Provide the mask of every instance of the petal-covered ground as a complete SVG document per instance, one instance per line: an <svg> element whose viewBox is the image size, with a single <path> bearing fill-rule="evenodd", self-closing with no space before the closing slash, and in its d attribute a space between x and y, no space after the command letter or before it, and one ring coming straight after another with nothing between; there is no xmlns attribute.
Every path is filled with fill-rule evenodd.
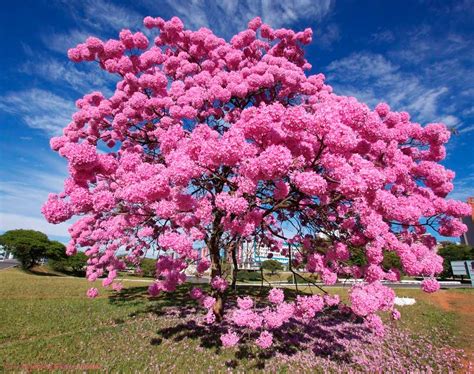
<svg viewBox="0 0 474 374"><path fill-rule="evenodd" d="M98 365L105 371L140 372L222 372L226 371L309 372L469 372L469 359L463 352L473 340L472 332L474 328L472 314L468 313L474 305L474 294L472 290L442 290L438 293L427 295L418 290L396 290L397 296L416 298L416 305L399 307L403 318L399 321L392 321L386 316L386 334L383 339L371 335L360 321L336 310L318 318L306 325L294 322L285 327L280 334L275 334L272 348L265 350L256 348L253 337L248 337L248 342L235 348L225 349L220 344L221 329L206 325L203 321L193 321L198 306L189 296L189 288L180 288L177 293L150 299L147 293L147 283L124 281L125 287L120 293L109 292L91 301L84 296L91 283L79 278L27 274L15 269L0 271L0 356L6 370L27 370L31 366L57 369L87 365ZM256 286L252 294L257 299L261 290Z"/></svg>

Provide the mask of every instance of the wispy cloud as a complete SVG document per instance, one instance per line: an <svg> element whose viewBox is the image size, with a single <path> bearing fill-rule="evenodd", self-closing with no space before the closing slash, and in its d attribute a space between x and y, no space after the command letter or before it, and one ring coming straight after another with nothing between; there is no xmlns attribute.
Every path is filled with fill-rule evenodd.
<svg viewBox="0 0 474 374"><path fill-rule="evenodd" d="M327 66L328 76L328 82L333 85L338 93L354 96L373 106L382 101L389 103L394 109L409 111L417 120L422 122L435 121L444 118L448 120L449 124L456 124L460 121L455 115L443 112L440 107L440 99L448 92L448 88L444 86L431 87L424 84L420 78L414 74L403 71L401 67L382 55L368 52L352 53L347 57L334 61Z"/></svg>
<svg viewBox="0 0 474 374"><path fill-rule="evenodd" d="M245 28L248 21L258 15L267 23L274 27L288 27L299 21L319 21L330 13L335 2L331 0L314 1L310 0L274 1L266 0L243 0L239 1L227 0L217 2L208 0L196 0L182 1L166 0L167 9L157 9L155 0L140 0L154 15L167 16L176 15L183 19L186 26L192 29L203 27L211 28L217 34L224 37L228 37ZM160 12L167 12L161 15Z"/></svg>
<svg viewBox="0 0 474 374"><path fill-rule="evenodd" d="M472 132L474 132L474 124L470 124L472 125L463 126L458 129L458 133L460 134L464 134Z"/></svg>
<svg viewBox="0 0 474 374"><path fill-rule="evenodd" d="M60 134L62 129L70 122L71 116L75 109L73 101L57 95L51 92L40 89L35 88L27 90L8 93L0 97L0 109L6 112L14 115L23 120L29 127L42 130L51 135L56 135Z"/></svg>
<svg viewBox="0 0 474 374"><path fill-rule="evenodd" d="M474 196L474 174L471 173L464 177L460 178L455 177L454 183L455 187L453 191L447 196L452 199L458 199L456 200L466 201L468 197Z"/></svg>
<svg viewBox="0 0 474 374"><path fill-rule="evenodd" d="M71 225L68 223L63 223L56 225L51 224L47 222L44 218L39 218L11 213L5 213L0 211L0 231L5 231L19 229L30 229L42 232L49 236L57 236L65 239L69 238L68 227Z"/></svg>
<svg viewBox="0 0 474 374"><path fill-rule="evenodd" d="M57 225L50 224L41 216L41 207L46 200L49 193L54 192L58 192L62 190L66 170L63 164L52 158L40 156L40 162L44 168L50 171L35 170L27 166L23 167L19 166L14 174L3 175L0 187L0 231L5 231L15 229L32 229L41 231L49 235L58 236L66 238L69 236L67 229L71 222Z"/></svg>
<svg viewBox="0 0 474 374"><path fill-rule="evenodd" d="M142 25L143 16L133 9L128 7L119 5L111 1L99 0L76 0L70 1L68 0L61 3L69 8L69 13L80 27L105 32L116 32L126 27L138 27Z"/></svg>
<svg viewBox="0 0 474 374"><path fill-rule="evenodd" d="M330 23L330 24L317 28L314 43L321 47L325 49L329 48L337 41L341 40L341 33L340 29L338 25L334 23Z"/></svg>
<svg viewBox="0 0 474 374"><path fill-rule="evenodd" d="M66 58L67 50L86 40L87 37L90 36L91 32L84 30L73 29L67 32L59 33L46 33L41 35L41 39L44 45L50 50L56 52L60 54Z"/></svg>
<svg viewBox="0 0 474 374"><path fill-rule="evenodd" d="M75 64L66 60L61 60L48 56L44 56L37 62L29 61L20 67L20 71L29 75L37 77L48 82L49 84L54 83L64 87L70 88L82 94L94 90L100 90L106 94L110 94L112 89L118 78L102 70L95 64Z"/></svg>

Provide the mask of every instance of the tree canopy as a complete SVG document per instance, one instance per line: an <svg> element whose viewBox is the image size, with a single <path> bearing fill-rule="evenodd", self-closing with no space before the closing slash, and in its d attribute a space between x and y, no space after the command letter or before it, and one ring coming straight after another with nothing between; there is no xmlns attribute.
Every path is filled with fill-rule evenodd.
<svg viewBox="0 0 474 374"><path fill-rule="evenodd" d="M55 241L50 241L46 235L38 231L19 229L17 230L11 230L6 232L0 236L0 244L8 250L20 261L21 265L24 269L28 269L39 262L42 258L57 259L65 257L65 247L62 243Z"/></svg>
<svg viewBox="0 0 474 374"><path fill-rule="evenodd" d="M266 260L262 262L261 267L265 270L267 270L271 272L271 274L274 274L279 271L283 270L284 267L283 266L280 262L276 260L270 259L271 260Z"/></svg>
<svg viewBox="0 0 474 374"><path fill-rule="evenodd" d="M443 242L441 246L438 251L438 253L443 259L443 270L440 276L445 278L449 277L453 277L452 269L451 265L451 261L474 260L474 248L466 245L453 243L454 242Z"/></svg>
<svg viewBox="0 0 474 374"><path fill-rule="evenodd" d="M105 41L92 37L67 52L73 62L92 61L119 80L110 98L98 91L87 94L76 102L77 110L61 136L51 139L51 147L68 161L69 174L62 193L50 195L42 210L51 223L63 222L76 215L81 217L72 226L68 254L84 246L89 260L87 275L91 281L105 274L104 287L116 284L117 271L129 266L138 266L147 251L157 251L156 280L149 288L151 295L173 291L187 279L183 271L193 262L201 272L211 267L211 295L197 290L192 294L207 311L206 320L210 323L222 321L228 282L222 275L221 256L232 259L237 270L237 252L243 240L255 240L319 276L327 286L336 283L338 276L362 277L368 284L355 286L350 293L350 309L378 333L384 329L376 311L394 309L394 292L379 281L399 279L399 270L383 267L384 251L395 252L406 275L424 275L423 290L433 293L439 286L434 278L442 269L442 259L434 250L437 241L426 229L431 229L445 236L458 236L467 229L459 219L471 212L469 205L445 197L453 188L454 173L440 164L451 132L440 122L423 126L411 120L409 113L394 111L384 102L373 110L353 97L337 96L322 74L310 74L311 65L305 58L304 47L312 41L312 30L273 29L257 18L228 42L206 29L186 30L180 19L145 18L144 25L157 35L151 43L145 33L122 30L117 38ZM340 302L329 296L299 296L295 304L283 300L283 293L274 289L268 299L274 309L258 312L250 298L240 299L239 310L230 317L238 330L252 329L261 333L256 343L263 348L271 345L272 331L292 318L308 320L324 308ZM364 257L363 265L349 264L352 252L361 250ZM235 332L223 337L223 345L233 345L239 340ZM202 247L206 246L210 257L200 257ZM128 251L125 258L118 258L118 250ZM87 294L93 298L99 292L92 288ZM331 244L320 246L321 237Z"/></svg>

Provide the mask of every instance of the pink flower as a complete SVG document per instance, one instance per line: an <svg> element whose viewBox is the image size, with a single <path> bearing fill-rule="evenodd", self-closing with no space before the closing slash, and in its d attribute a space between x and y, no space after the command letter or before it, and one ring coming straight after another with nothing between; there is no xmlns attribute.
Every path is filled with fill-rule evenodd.
<svg viewBox="0 0 474 374"><path fill-rule="evenodd" d="M362 316L366 316L374 313L379 310L390 310L393 306L395 295L394 291L391 288L384 286L379 282L375 282L371 284L354 286L350 292L349 297L352 305L351 308L355 314Z"/></svg>
<svg viewBox="0 0 474 374"><path fill-rule="evenodd" d="M240 339L238 335L234 332L232 331L228 332L228 333L221 335L220 339L222 343L222 345L226 348L235 347L233 346L237 345Z"/></svg>
<svg viewBox="0 0 474 374"><path fill-rule="evenodd" d="M210 261L206 259L202 259L198 264L196 269L198 273L204 273L208 268L209 270L210 265L211 265Z"/></svg>
<svg viewBox="0 0 474 374"><path fill-rule="evenodd" d="M267 331L263 331L258 338L257 337L256 343L260 348L265 349L266 349L272 346L273 342L273 334Z"/></svg>
<svg viewBox="0 0 474 374"><path fill-rule="evenodd" d="M271 289L268 296L268 300L272 303L277 304L281 304L284 300L284 293L282 289L272 288L274 289Z"/></svg>
<svg viewBox="0 0 474 374"><path fill-rule="evenodd" d="M366 325L378 336L383 336L385 332L384 324L379 316L375 314L371 314L366 317L365 318Z"/></svg>
<svg viewBox="0 0 474 374"><path fill-rule="evenodd" d="M254 304L252 299L249 297L247 296L243 298L238 297L237 300L237 304L240 309L244 310L248 310L252 308Z"/></svg>
<svg viewBox="0 0 474 374"><path fill-rule="evenodd" d="M223 292L227 289L228 285L228 282L224 279L218 276L217 276L212 279L211 284L212 288L213 288L221 292Z"/></svg>
<svg viewBox="0 0 474 374"><path fill-rule="evenodd" d="M326 294L323 296L324 302L325 302L327 306L334 306L339 304L340 300L339 296L338 295L334 295Z"/></svg>
<svg viewBox="0 0 474 374"><path fill-rule="evenodd" d="M203 292L200 288L196 287L194 287L190 292L191 299L192 298L196 300L199 300L203 298L204 297L204 293Z"/></svg>
<svg viewBox="0 0 474 374"><path fill-rule="evenodd" d="M96 288L89 288L87 291L87 297L92 298L93 298L97 297L99 293L98 294L98 289Z"/></svg>
<svg viewBox="0 0 474 374"><path fill-rule="evenodd" d="M319 175L313 172L300 172L293 175L292 179L295 184L299 189L301 191L309 195L313 195L320 196L326 192L327 188L327 184L326 180Z"/></svg>
<svg viewBox="0 0 474 374"><path fill-rule="evenodd" d="M424 292L431 293L438 291L440 289L440 285L438 281L432 278L428 278L430 279L424 279L421 284L421 287Z"/></svg>
<svg viewBox="0 0 474 374"><path fill-rule="evenodd" d="M206 309L210 309L215 305L216 301L216 299L210 296L206 296L203 300L203 305Z"/></svg>
<svg viewBox="0 0 474 374"><path fill-rule="evenodd" d="M399 320L401 318L401 314L400 313L397 309L393 309L392 312L392 318L395 320Z"/></svg>

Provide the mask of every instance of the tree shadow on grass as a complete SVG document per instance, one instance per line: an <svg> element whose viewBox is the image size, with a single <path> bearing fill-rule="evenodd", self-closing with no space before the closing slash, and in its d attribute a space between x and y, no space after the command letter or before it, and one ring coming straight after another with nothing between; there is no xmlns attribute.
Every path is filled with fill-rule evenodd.
<svg viewBox="0 0 474 374"><path fill-rule="evenodd" d="M361 321L354 320L352 315L343 313L336 309L330 309L319 315L314 319L307 323L293 319L277 330L273 331L273 344L271 348L263 351L256 348L254 343L260 333L254 332L244 334L241 338L234 359L226 363L230 367L236 368L240 360L254 360L255 369L263 369L268 360L277 356L290 357L302 351L311 351L315 356L348 363L352 362L351 355L347 350L347 341L356 339L367 342L367 330ZM208 325L193 320L189 320L170 327L162 328L157 331L157 337L151 340L151 344L158 345L166 339L178 343L185 339L196 340L202 348L212 350L218 355L222 349L220 339L221 335L236 327L224 319L220 324Z"/></svg>
<svg viewBox="0 0 474 374"><path fill-rule="evenodd" d="M362 320L355 318L353 314L347 312L343 312L336 308L327 308L324 313L320 313L310 321L306 323L293 318L279 329L273 332L273 344L271 348L263 351L256 348L255 343L259 333L251 332L244 334L241 338L233 360L227 362L228 367L235 368L242 359L253 360L256 369L264 369L267 361L276 356L290 357L302 351L312 352L316 356L347 363L351 363L351 356L347 349L348 341L357 340L368 343L370 337L369 330L365 327ZM109 297L109 301L117 306L128 305L142 305L129 316L147 315L151 314L168 320L172 326L160 328L157 332L157 336L151 339L150 344L159 346L165 339L178 343L186 339L196 340L201 348L210 350L219 355L222 349L220 337L227 332L235 327L231 322L225 319L221 323L209 325L201 321L205 311L190 297L189 292L194 285L190 284L181 285L174 293L163 293L159 296L152 298L148 296L148 287L134 287L125 289ZM226 302L227 310L235 308L237 296L249 296L254 297L256 308L265 308L266 302L260 286L239 288L236 293L228 295ZM284 289L287 301L295 298L297 293L293 290ZM205 291L210 290L205 286Z"/></svg>
<svg viewBox="0 0 474 374"><path fill-rule="evenodd" d="M25 273L30 275L41 276L47 276L52 277L50 276L57 277L62 277L66 276L65 274L61 274L48 269L38 269L34 267L33 268L25 269L20 269Z"/></svg>

